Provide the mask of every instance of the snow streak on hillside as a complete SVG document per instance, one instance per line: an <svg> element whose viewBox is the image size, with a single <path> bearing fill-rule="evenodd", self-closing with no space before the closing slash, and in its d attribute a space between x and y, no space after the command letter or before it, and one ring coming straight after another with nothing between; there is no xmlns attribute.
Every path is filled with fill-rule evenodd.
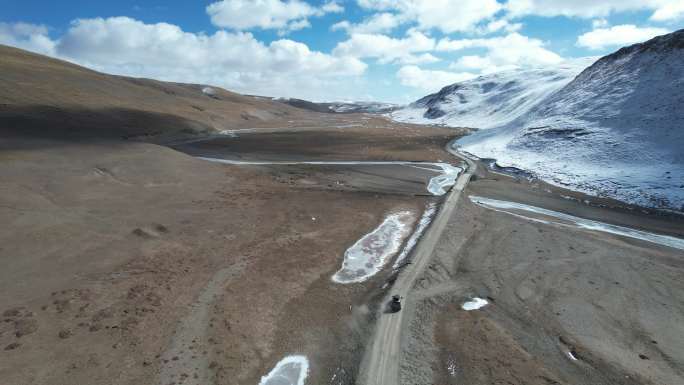
<svg viewBox="0 0 684 385"><path fill-rule="evenodd" d="M496 158L499 165L517 167L533 171L542 179L588 193L616 198L632 203L653 207L684 210L684 29L674 33L655 38L647 42L624 48L599 60L567 85L510 123L488 130L482 130L460 140L457 146L482 158Z"/></svg>
<svg viewBox="0 0 684 385"><path fill-rule="evenodd" d="M579 60L566 63L555 68L518 70L514 70L484 75L472 80L458 83L445 87L437 93L425 97L402 109L392 112L390 116L398 121L422 124L435 124L456 127L465 127L485 129L505 125L528 111L550 95L567 84L592 62L588 60Z"/></svg>

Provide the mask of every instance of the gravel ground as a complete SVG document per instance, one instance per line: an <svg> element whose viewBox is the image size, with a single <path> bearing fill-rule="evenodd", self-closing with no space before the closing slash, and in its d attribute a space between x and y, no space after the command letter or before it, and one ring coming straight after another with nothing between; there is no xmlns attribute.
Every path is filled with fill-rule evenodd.
<svg viewBox="0 0 684 385"><path fill-rule="evenodd" d="M684 382L684 279L684 261L680 250L606 234L539 223L476 206L464 198L456 209L433 258L433 266L417 284L414 293L418 301L413 321L407 330L401 367L401 383L480 384L507 383L547 384L672 384ZM502 176L484 173L467 187L470 194L527 203L576 215L642 229L676 235L682 232L682 220L675 216L649 215L633 209L600 207L597 200L580 195L576 200L562 198L571 192L546 191L546 186L521 182ZM491 302L480 310L464 311L460 305L474 296L486 298ZM586 199L594 204L582 203Z"/></svg>

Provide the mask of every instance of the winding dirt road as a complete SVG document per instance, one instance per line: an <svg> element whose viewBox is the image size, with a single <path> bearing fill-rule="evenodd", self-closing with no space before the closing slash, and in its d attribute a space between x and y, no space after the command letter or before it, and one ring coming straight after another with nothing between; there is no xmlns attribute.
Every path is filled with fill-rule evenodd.
<svg viewBox="0 0 684 385"><path fill-rule="evenodd" d="M360 372L360 383L367 385L394 385L399 384L399 369L400 347L402 324L406 314L412 310L411 301L411 289L418 278L429 264L435 246L440 238L453 211L460 198L463 191L476 169L476 164L466 157L461 156L468 164L467 169L458 178L433 222L416 247L412 263L406 266L396 280L386 301L390 300L389 295L399 295L404 298L404 310L394 314L383 314L384 309L381 309L373 339L366 352Z"/></svg>

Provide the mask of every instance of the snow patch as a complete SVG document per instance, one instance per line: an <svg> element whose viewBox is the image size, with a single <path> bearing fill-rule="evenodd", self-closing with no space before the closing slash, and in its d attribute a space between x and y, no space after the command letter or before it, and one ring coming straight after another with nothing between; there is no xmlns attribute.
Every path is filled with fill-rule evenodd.
<svg viewBox="0 0 684 385"><path fill-rule="evenodd" d="M415 214L411 211L402 211L388 215L382 223L371 232L361 238L345 252L342 268L332 276L332 280L337 283L346 284L363 282L379 272L390 258L399 252L402 244L410 232L415 219Z"/></svg>
<svg viewBox="0 0 684 385"><path fill-rule="evenodd" d="M404 262L417 243L427 227L428 227L432 220L436 211L437 207L436 203L429 203L426 207L414 231L394 263L393 268L396 269L400 267Z"/></svg>
<svg viewBox="0 0 684 385"><path fill-rule="evenodd" d="M327 105L329 110L339 113L385 113L397 108L396 104L377 102L332 102L323 104Z"/></svg>
<svg viewBox="0 0 684 385"><path fill-rule="evenodd" d="M292 356L288 356L279 361L275 367L270 371L268 375L262 377L259 385L304 385L309 372L309 362L305 355L294 355Z"/></svg>
<svg viewBox="0 0 684 385"><path fill-rule="evenodd" d="M462 304L462 309L468 311L477 310L487 305L488 301L484 299L477 297L475 297L468 301Z"/></svg>
<svg viewBox="0 0 684 385"><path fill-rule="evenodd" d="M511 211L521 211L530 212L562 220L562 222L552 222L555 224L565 226L572 226L588 230L604 232L657 244L674 248L684 250L684 239L663 235L656 234L643 231L582 218L558 212L524 204L487 198L476 196L469 196L470 200L474 203L487 208L513 215L530 220L547 223L551 222L525 216Z"/></svg>
<svg viewBox="0 0 684 385"><path fill-rule="evenodd" d="M442 174L434 177L430 179L427 189L432 195L439 196L446 194L450 187L451 187L455 184L458 177L462 171L462 168L452 166L448 164L444 163L436 163L433 165L440 167L442 170Z"/></svg>

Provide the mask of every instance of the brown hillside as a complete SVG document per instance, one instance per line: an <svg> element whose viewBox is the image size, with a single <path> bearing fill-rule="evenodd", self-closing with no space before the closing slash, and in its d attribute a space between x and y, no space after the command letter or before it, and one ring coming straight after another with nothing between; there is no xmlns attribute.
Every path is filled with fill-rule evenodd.
<svg viewBox="0 0 684 385"><path fill-rule="evenodd" d="M10 47L0 45L0 131L1 135L61 138L115 138L142 137L214 131L276 124L287 119L296 119L311 113L269 100L251 96L245 96L214 87L215 94L210 96L202 92L204 85L173 83L103 74L77 65Z"/></svg>

